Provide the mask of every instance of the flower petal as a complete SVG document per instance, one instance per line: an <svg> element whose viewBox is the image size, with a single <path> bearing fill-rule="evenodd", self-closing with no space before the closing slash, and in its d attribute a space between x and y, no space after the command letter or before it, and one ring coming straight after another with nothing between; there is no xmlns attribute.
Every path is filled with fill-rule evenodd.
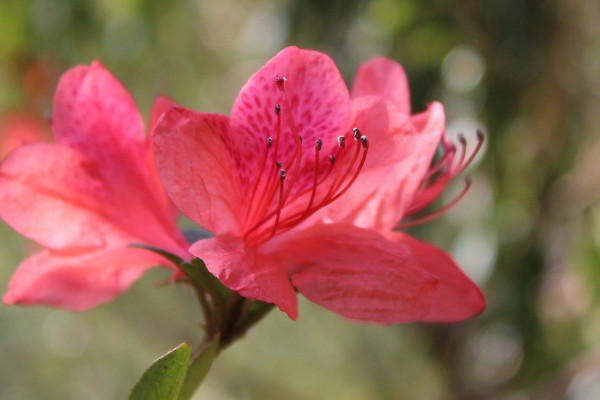
<svg viewBox="0 0 600 400"><path fill-rule="evenodd" d="M330 221L352 223L361 227L383 231L389 231L402 219L420 185L423 178L428 170L443 131L444 110L439 103L433 103L429 110L430 119L437 121L441 129L433 129L434 123L429 123L430 128L417 133L408 116L399 112L391 102L378 97L369 96L353 99L354 123L369 140L369 148L366 162L360 174L350 189L331 205L320 213L319 217Z"/></svg>
<svg viewBox="0 0 600 400"><path fill-rule="evenodd" d="M305 230L291 232L260 249L286 268L294 286L308 299L347 318L388 324L421 320L428 314L438 280L422 268L411 254L408 246L391 242L375 232L344 224L314 225Z"/></svg>
<svg viewBox="0 0 600 400"><path fill-rule="evenodd" d="M181 211L200 226L216 234L224 232L235 234L240 234L239 214L240 210L240 197L239 182L234 165L236 159L229 141L229 121L226 116L196 112L182 107L174 107L162 116L153 132L153 146L156 163L161 179L170 197Z"/></svg>
<svg viewBox="0 0 600 400"><path fill-rule="evenodd" d="M382 57L377 57L362 64L357 71L355 78L352 85L351 96L353 100L362 96L377 96L391 101L402 114L410 115L411 110L409 89L406 74L402 66L395 61Z"/></svg>
<svg viewBox="0 0 600 400"><path fill-rule="evenodd" d="M161 95L155 97L151 110L148 128L148 134L146 137L148 150L147 155L148 159L147 163L150 169L154 187L159 188L163 188L156 166L152 149L152 130L162 115L172 107L177 106L176 102L168 97ZM176 221L180 214L179 210L172 202L165 190L157 190L156 193L157 199L167 214L172 216L172 220Z"/></svg>
<svg viewBox="0 0 600 400"><path fill-rule="evenodd" d="M122 247L105 249L73 255L66 255L45 250L33 256L22 263L10 281L9 288L3 299L6 304L45 305L77 311L83 311L112 300L141 276L145 269L165 263L162 258L146 250Z"/></svg>
<svg viewBox="0 0 600 400"><path fill-rule="evenodd" d="M122 154L142 156L145 152L145 139L142 118L130 94L99 62L93 62L90 67L84 66L75 67L66 72L60 80L55 94L52 124L57 143L66 144L81 151L101 163L104 168L114 170L111 175L116 176L123 171L115 158Z"/></svg>
<svg viewBox="0 0 600 400"><path fill-rule="evenodd" d="M245 297L275 304L293 320L297 319L298 315L296 294L286 274L274 263L255 254L251 248L247 246L241 238L227 234L216 236L212 238L200 240L192 245L190 252L204 261L209 271L213 274L227 287L238 292Z"/></svg>
<svg viewBox="0 0 600 400"><path fill-rule="evenodd" d="M148 138L150 138L150 135L159 118L167 111L171 108L178 105L175 101L168 97L163 95L156 96L152 105L150 115L148 127Z"/></svg>
<svg viewBox="0 0 600 400"><path fill-rule="evenodd" d="M288 168L296 150L296 134L301 136L308 155L302 158L302 171L310 171L314 170L314 146L317 138L324 140L321 155L323 164L337 145L337 137L345 134L349 131L350 105L348 91L341 75L334 62L325 54L311 50L302 50L295 47L288 47L280 52L250 78L241 91L233 106L231 117L232 133L236 146L240 149L245 168L239 172L243 181L252 185L256 179L254 174L262 160L267 137L277 138L277 118L274 109L277 103L281 106L281 136L278 151L278 160L283 162L283 168ZM284 84L296 130L292 132L291 123L288 119L284 100L276 82L276 77L286 77ZM312 185L312 173L300 174L295 184L295 189L301 190Z"/></svg>
<svg viewBox="0 0 600 400"><path fill-rule="evenodd" d="M455 322L470 318L482 312L486 306L486 300L479 288L471 280L456 264L449 255L439 249L406 234L393 232L386 234L386 237L396 243L408 246L411 252L423 268L439 279L432 306L424 320L431 322Z"/></svg>
<svg viewBox="0 0 600 400"><path fill-rule="evenodd" d="M50 143L39 143L23 146L9 154L0 167L0 216L19 233L36 241L44 246L56 249L71 247L99 247L104 245L113 228L106 217L105 205L109 197L105 183L100 177L96 163L76 150Z"/></svg>

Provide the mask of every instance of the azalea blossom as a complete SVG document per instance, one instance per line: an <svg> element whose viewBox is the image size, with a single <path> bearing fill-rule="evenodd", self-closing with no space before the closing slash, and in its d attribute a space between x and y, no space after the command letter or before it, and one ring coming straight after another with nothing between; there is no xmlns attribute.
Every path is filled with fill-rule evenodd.
<svg viewBox="0 0 600 400"><path fill-rule="evenodd" d="M50 140L51 134L49 128L44 120L34 114L24 111L9 111L0 115L0 160L4 158L9 152L24 144Z"/></svg>
<svg viewBox="0 0 600 400"><path fill-rule="evenodd" d="M21 146L9 154L0 167L0 216L19 233L39 243L45 249L22 262L12 278L3 299L6 304L41 304L75 310L85 310L112 299L131 285L148 268L159 265L171 266L161 257L149 251L128 246L137 243L158 247L189 259L188 245L174 224L178 213L162 188L154 163L149 136L145 135L143 121L129 93L100 63L95 62L90 66L77 66L62 75L55 94L52 121L55 143L37 143ZM151 125L173 102L165 98L158 98L152 110Z"/></svg>
<svg viewBox="0 0 600 400"><path fill-rule="evenodd" d="M195 242L190 249L224 285L246 297L276 304L294 320L298 316L296 290L312 301L348 318L381 323L416 321L458 321L478 314L486 305L480 291L445 252L406 234L393 231L399 221L428 201L432 185L460 171L449 155L432 167L432 158L444 134L444 112L440 103L432 103L425 112L411 116L408 87L402 67L390 60L376 59L360 67L350 95L334 62L326 54L290 47L283 50L253 75L241 90L229 117L177 107L164 114L153 131L153 148L160 176L172 200L189 218L217 236ZM442 184L434 190L439 194Z"/></svg>

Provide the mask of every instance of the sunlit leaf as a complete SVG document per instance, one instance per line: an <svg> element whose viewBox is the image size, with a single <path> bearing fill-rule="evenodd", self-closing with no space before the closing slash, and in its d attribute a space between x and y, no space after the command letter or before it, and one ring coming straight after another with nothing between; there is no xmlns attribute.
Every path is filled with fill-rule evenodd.
<svg viewBox="0 0 600 400"><path fill-rule="evenodd" d="M187 400L191 398L210 369L210 368L215 357L216 358L220 342L219 337L216 337L194 360L189 367L188 372L179 397L179 400Z"/></svg>
<svg viewBox="0 0 600 400"><path fill-rule="evenodd" d="M180 398L179 396L185 380L191 355L191 347L187 341L176 348L167 353L158 359L147 369L133 388L129 396L129 400L176 400Z"/></svg>

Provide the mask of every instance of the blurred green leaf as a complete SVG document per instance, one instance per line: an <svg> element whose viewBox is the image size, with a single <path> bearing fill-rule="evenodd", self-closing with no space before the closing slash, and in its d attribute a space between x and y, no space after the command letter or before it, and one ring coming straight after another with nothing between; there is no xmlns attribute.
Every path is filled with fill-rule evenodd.
<svg viewBox="0 0 600 400"><path fill-rule="evenodd" d="M216 337L194 360L190 365L188 371L186 378L178 400L187 400L191 398L210 369L211 366L218 353L220 338Z"/></svg>
<svg viewBox="0 0 600 400"><path fill-rule="evenodd" d="M162 249L154 247L149 245L135 243L130 245L129 246L129 247L138 248L148 250L158 254L171 261L176 265L179 265L183 263L183 259L182 259L176 255Z"/></svg>
<svg viewBox="0 0 600 400"><path fill-rule="evenodd" d="M132 389L129 396L129 400L176 400L180 398L179 396L185 380L191 355L191 347L187 341L155 361L144 373L136 384Z"/></svg>
<svg viewBox="0 0 600 400"><path fill-rule="evenodd" d="M208 271L204 262L198 258L194 258L191 263L181 263L179 266L180 268L192 282L196 286L204 288L213 296L222 298L226 296L229 291L215 276Z"/></svg>

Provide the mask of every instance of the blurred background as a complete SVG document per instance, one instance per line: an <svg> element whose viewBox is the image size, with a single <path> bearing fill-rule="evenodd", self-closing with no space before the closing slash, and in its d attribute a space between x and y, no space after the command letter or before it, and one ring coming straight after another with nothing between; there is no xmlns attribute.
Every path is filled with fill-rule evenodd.
<svg viewBox="0 0 600 400"><path fill-rule="evenodd" d="M559 399L577 400L600 399L600 165L600 2L581 0L284 0L191 0L164 2L157 0L104 0L95 2L70 0L1 0L0 9L0 156L22 141L51 140L44 121L51 113L52 95L59 75L74 64L100 59L130 90L146 117L155 94L164 93L190 108L228 114L238 91L250 75L287 44L326 52L335 60L349 84L359 63L380 54L403 63L410 80L413 111L422 111L432 99L444 102L451 136L462 132L472 144L478 127L486 133L486 144L467 173L474 181L472 190L462 203L440 219L412 229L411 233L452 253L470 276L482 286L490 305L482 315L463 323L440 325L418 323L383 327L354 324L303 300L296 323L275 310L244 339L223 352L194 399L469 399L502 400ZM154 269L116 301L83 314L38 307L26 308L0 305L0 400L124 399L134 382L153 359L187 339L195 346L201 341L200 311L192 292L180 285L155 288L169 273ZM2 223L0 230L0 288L4 291L19 260L36 249ZM462 185L458 180L436 207L450 201Z"/></svg>

